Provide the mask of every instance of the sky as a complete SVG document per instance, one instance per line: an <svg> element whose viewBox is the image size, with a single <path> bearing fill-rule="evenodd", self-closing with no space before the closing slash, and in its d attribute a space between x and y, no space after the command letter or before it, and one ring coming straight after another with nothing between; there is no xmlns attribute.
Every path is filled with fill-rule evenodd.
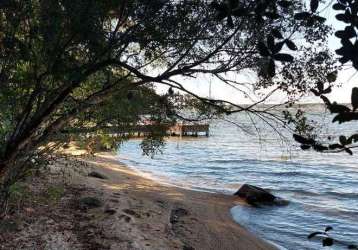
<svg viewBox="0 0 358 250"><path fill-rule="evenodd" d="M254 102L243 95L231 87L226 85L223 83L208 76L204 76L196 79L189 79L177 78L184 86L195 93L207 98L211 92L211 98L227 100L237 104L246 104ZM352 87L358 87L358 72L351 67L343 67L345 68L338 73L337 81L342 87L334 87L332 93L328 96L332 101L336 101L339 103L346 103L350 102L351 91ZM325 8L322 4L320 15L326 18L329 25L332 25L335 30L339 30L340 28L345 26L335 20L335 16L338 12L330 8ZM332 35L329 39L329 48L333 51L341 47L339 39ZM285 94L279 93L271 97L266 103L280 103L286 100ZM256 80L252 76L241 74L229 76L241 81L252 82ZM305 97L300 100L301 103L316 103L322 101L318 98L311 95ZM161 93L167 89L164 87L157 87ZM252 99L256 99L254 95ZM210 90L211 85L211 91Z"/></svg>
<svg viewBox="0 0 358 250"><path fill-rule="evenodd" d="M342 84L342 87L338 87L334 88L332 94L328 95L331 99L336 101L340 103L346 103L350 102L351 96L351 89L354 87L358 87L358 72L352 67L348 66L341 70L338 75L337 82ZM327 23L333 26L334 32L337 30L344 29L345 25L335 19L335 15L339 13L331 8L327 8L322 14L327 19ZM340 40L333 34L329 40L329 48L333 50L339 49L341 47Z"/></svg>

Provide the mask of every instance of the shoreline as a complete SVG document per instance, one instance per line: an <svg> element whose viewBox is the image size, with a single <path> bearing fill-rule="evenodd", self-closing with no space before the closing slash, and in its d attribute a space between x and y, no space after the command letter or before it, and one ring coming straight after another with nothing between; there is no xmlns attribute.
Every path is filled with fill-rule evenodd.
<svg viewBox="0 0 358 250"><path fill-rule="evenodd" d="M44 170L16 185L16 195L10 203L9 212L0 224L0 249L15 250L21 249L74 250L183 250L267 250L279 249L269 242L258 237L234 221L230 209L236 205L245 205L237 196L186 189L161 183L143 176L118 161L115 153L99 153L94 156L86 156L83 151L72 148L53 155L52 159Z"/></svg>
<svg viewBox="0 0 358 250"><path fill-rule="evenodd" d="M273 245L257 236L234 221L231 214L230 209L237 205L246 205L235 196L188 189L174 185L159 182L159 181L144 176L139 172L125 165L119 161L114 153L99 153L92 159L82 159L86 162L95 165L98 171L109 178L106 180L96 180L107 193L110 189L117 190L128 191L127 195L130 196L129 192L143 203L150 207L157 206L157 202L166 204L162 208L162 215L159 219L159 224L167 224L171 229L179 240L182 241L187 248L182 249L243 249L247 250L256 249L277 249Z"/></svg>

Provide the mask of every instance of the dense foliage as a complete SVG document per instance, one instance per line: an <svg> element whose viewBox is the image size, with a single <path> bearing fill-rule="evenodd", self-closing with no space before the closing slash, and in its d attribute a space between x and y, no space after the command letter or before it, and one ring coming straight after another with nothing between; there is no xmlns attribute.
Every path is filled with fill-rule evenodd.
<svg viewBox="0 0 358 250"><path fill-rule="evenodd" d="M187 119L179 109L183 107L176 93L187 94L201 102L189 101L201 110L200 114L216 115L221 113L248 112L263 119L282 120L277 115L270 113L270 108L258 109L257 105L263 102L276 91L285 91L290 97L290 101L304 94L320 80L325 80L329 74L337 70L325 45L330 29L317 11L316 0L307 10L303 1L244 1L232 0L223 2L172 0L147 0L119 1L82 0L73 1L63 0L5 0L0 2L0 189L4 190L1 200L6 193L7 187L22 175L30 167L29 162L35 155L42 156L49 141L56 141L64 135L90 129L90 133L105 134L110 128L127 128L138 122L143 115L147 115L158 124L167 124L179 118ZM251 87L256 90L267 89L271 91L252 105L244 106L224 100L217 100L199 96L182 84L181 79L209 75L241 92L247 90L247 84L229 75L252 72L256 80ZM149 152L162 144L162 134L153 130L142 147ZM161 84L170 87L167 94L159 95L153 89L153 84ZM212 107L208 112L207 105Z"/></svg>
<svg viewBox="0 0 358 250"><path fill-rule="evenodd" d="M301 111L292 116L288 111L278 114L272 111L277 105L261 108L257 107L277 91L285 92L289 98L286 104L290 105L298 98L310 91L322 99L329 111L335 115L333 122L349 122L357 120L358 92L355 87L352 91L351 107L331 102L326 96L332 89L340 65L350 63L358 70L357 14L358 10L358 0L339 0L328 3L324 1L246 0L204 1L166 0L101 1L97 0L2 0L0 4L0 202L6 201L7 188L48 152L49 146L57 145L75 137L81 141L99 139L108 147L114 147L122 138L123 131L128 131L145 117L156 124L141 146L146 153L153 154L163 143L163 135L167 126L178 119L195 120L238 112L247 112L266 121L275 120L283 126L293 124L294 137L301 145L302 149L332 152L346 151L351 154L358 135L341 135L338 142L320 142ZM267 90L260 100L245 106L225 100L218 100L197 95L181 82L185 78L195 79L206 74L246 95L248 87L254 91ZM337 63L333 55L326 47L327 38L331 31L320 13L328 7L338 11L337 20L346 24L345 28L334 33L341 41L342 47L335 53L340 56ZM255 82L250 84L231 76L249 73L254 75ZM167 94L158 94L155 90L155 84L166 85L169 89ZM328 246L334 243L325 230L314 235L325 235L323 244ZM187 116L192 107L196 109L193 116Z"/></svg>

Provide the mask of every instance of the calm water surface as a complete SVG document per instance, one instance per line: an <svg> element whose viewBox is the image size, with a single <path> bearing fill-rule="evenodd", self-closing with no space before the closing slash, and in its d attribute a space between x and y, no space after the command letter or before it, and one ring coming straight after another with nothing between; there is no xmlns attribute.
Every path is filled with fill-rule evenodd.
<svg viewBox="0 0 358 250"><path fill-rule="evenodd" d="M184 139L176 139L168 141L162 155L156 155L153 159L142 155L140 148L140 141L132 140L123 144L118 152L120 160L144 174L161 181L183 187L212 192L233 193L242 183L248 183L269 189L273 193L290 201L288 207L279 207L257 208L239 206L232 208L231 212L235 220L260 236L287 249L323 249L318 241L307 241L307 235L313 231L322 230L329 225L333 227L332 235L341 241L347 243L353 242L358 243L358 177L357 152L352 156L343 153L339 154L323 154L307 151L301 151L291 139L283 140L278 134L268 130L266 125L262 122L256 127L252 126L249 117L240 115L229 119L240 122L244 129L253 132L257 130L261 130L260 136L247 134L233 124L222 121L216 121L211 124L210 138ZM356 124L347 124L343 127L335 128L330 123L330 117L322 118L316 118L313 113L311 118L329 124L321 129L322 133L333 136L343 132L337 129L344 129L344 133L358 132L355 128ZM333 249L347 249L338 244Z"/></svg>

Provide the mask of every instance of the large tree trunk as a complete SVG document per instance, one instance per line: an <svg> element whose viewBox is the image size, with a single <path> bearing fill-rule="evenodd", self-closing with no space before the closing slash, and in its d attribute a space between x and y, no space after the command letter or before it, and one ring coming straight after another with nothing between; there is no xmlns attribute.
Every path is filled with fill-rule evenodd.
<svg viewBox="0 0 358 250"><path fill-rule="evenodd" d="M0 181L0 217L5 211L7 206L7 202L9 197L9 190L10 186L16 182L21 171L23 166L24 166L22 161L13 161L9 162L3 163L1 164Z"/></svg>
<svg viewBox="0 0 358 250"><path fill-rule="evenodd" d="M2 216L3 218L3 215L5 215L7 207L8 197L9 199L9 194L8 189L1 189L0 192L0 221Z"/></svg>
<svg viewBox="0 0 358 250"><path fill-rule="evenodd" d="M8 172L9 166L5 165L6 164L1 164L0 167L1 170L0 175L0 218L1 220L1 216L6 212L7 203L9 196L9 187L10 187L9 183L9 179Z"/></svg>

